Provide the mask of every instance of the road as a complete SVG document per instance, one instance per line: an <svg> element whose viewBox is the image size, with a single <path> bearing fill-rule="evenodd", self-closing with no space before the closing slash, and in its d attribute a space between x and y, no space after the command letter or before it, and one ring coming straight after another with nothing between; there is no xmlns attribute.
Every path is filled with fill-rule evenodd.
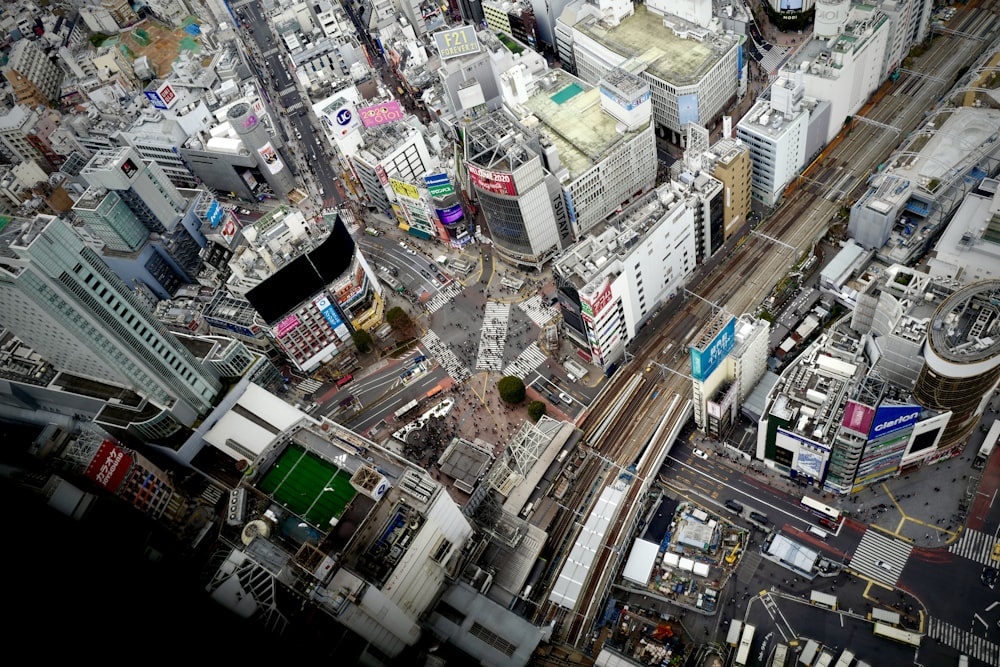
<svg viewBox="0 0 1000 667"><path fill-rule="evenodd" d="M624 365L580 424L597 462L610 460L620 467L635 462L650 442L634 429L647 415L665 412L672 404L681 410L692 394L685 355L663 358L661 351L669 345L683 349L694 331L721 310L734 315L753 311L771 288L825 233L839 207L851 203L871 172L938 102L959 68L970 63L980 42L955 36L938 38L912 69L931 76L903 75L898 81L884 85L877 103L868 105L857 115L872 119L881 125L856 121L836 145L825 153L816 176L803 179L774 213L766 218L757 230L714 269L695 275L684 302L668 304L631 350L636 363ZM553 565L537 589L540 593L535 622L556 622L555 639L580 647L584 643L606 592L607 567L612 560L607 554L611 546L629 542L617 527L629 523L627 517L635 508L625 506L615 526L607 532L580 600L590 600L588 606L569 610L547 603L547 596L568 550L561 546L573 542L579 533L579 523L572 520L577 512L587 515L601 488L618 477L608 472L609 465L591 464L579 475L568 507L575 511L557 513L550 530ZM629 418L610 431L600 432L600 425L613 405L627 412ZM639 469L637 477L643 479L657 471ZM642 373L654 361L658 373ZM670 449L670 441L653 444ZM642 396L640 402L632 402L631 395ZM884 125L893 125L898 131L884 129Z"/></svg>

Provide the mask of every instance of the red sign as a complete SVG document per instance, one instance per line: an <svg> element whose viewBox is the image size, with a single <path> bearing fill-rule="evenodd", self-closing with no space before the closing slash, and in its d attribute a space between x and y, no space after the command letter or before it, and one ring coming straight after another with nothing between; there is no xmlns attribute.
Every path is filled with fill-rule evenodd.
<svg viewBox="0 0 1000 667"><path fill-rule="evenodd" d="M590 298L581 295L584 307L583 312L586 314L589 309L591 317L597 318L600 313L604 308L612 300L612 293L610 280L606 278L603 285L594 297Z"/></svg>
<svg viewBox="0 0 1000 667"><path fill-rule="evenodd" d="M480 168L467 163L470 178L476 187L482 191L509 196L517 196L516 188L511 174L491 171Z"/></svg>
<svg viewBox="0 0 1000 667"><path fill-rule="evenodd" d="M113 440L104 440L85 471L87 477L110 492L115 493L119 490L133 465L134 461L131 455L121 448Z"/></svg>

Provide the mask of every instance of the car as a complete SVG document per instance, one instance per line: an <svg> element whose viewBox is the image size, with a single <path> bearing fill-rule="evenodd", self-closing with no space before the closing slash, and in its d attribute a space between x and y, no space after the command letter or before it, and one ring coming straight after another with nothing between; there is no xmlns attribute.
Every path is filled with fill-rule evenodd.
<svg viewBox="0 0 1000 667"><path fill-rule="evenodd" d="M707 460L709 459L709 455L701 449L695 448L693 451L694 455L702 459Z"/></svg>
<svg viewBox="0 0 1000 667"><path fill-rule="evenodd" d="M438 272L438 273L435 274L437 279L441 282L443 283L447 282L447 278L442 274Z"/></svg>
<svg viewBox="0 0 1000 667"><path fill-rule="evenodd" d="M733 499L727 499L724 503L725 507L735 512L740 513L743 511L743 504Z"/></svg>
<svg viewBox="0 0 1000 667"><path fill-rule="evenodd" d="M552 393L550 391L547 395L548 400L554 405L559 403L559 398Z"/></svg>
<svg viewBox="0 0 1000 667"><path fill-rule="evenodd" d="M559 398L568 405L573 405L573 400L567 393L563 392L559 392Z"/></svg>
<svg viewBox="0 0 1000 667"><path fill-rule="evenodd" d="M877 560L876 562L877 566L887 571L892 571L892 566L888 563L882 560Z"/></svg>
<svg viewBox="0 0 1000 667"><path fill-rule="evenodd" d="M425 278L428 279L432 278L431 277L429 273L423 270L420 270L421 275Z"/></svg>
<svg viewBox="0 0 1000 667"><path fill-rule="evenodd" d="M992 560L1000 560L1000 541L994 545L991 557Z"/></svg>
<svg viewBox="0 0 1000 667"><path fill-rule="evenodd" d="M983 571L981 578L983 584L991 589L994 589L998 578L998 573L997 569L989 566L987 566Z"/></svg>
<svg viewBox="0 0 1000 667"><path fill-rule="evenodd" d="M749 514L749 518L754 521L761 524L765 525L769 523L769 520L767 516L759 512L751 511Z"/></svg>
<svg viewBox="0 0 1000 667"><path fill-rule="evenodd" d="M431 281L432 285L436 288L440 288L441 287L441 283L437 280L432 278Z"/></svg>

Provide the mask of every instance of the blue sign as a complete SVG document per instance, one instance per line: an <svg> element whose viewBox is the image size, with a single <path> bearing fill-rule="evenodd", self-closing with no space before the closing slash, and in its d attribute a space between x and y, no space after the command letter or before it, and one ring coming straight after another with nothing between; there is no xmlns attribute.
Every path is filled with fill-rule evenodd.
<svg viewBox="0 0 1000 667"><path fill-rule="evenodd" d="M735 343L735 318L731 318L704 350L700 350L694 347L690 347L691 365L692 369L691 374L697 381L702 381L712 374L733 348Z"/></svg>
<svg viewBox="0 0 1000 667"><path fill-rule="evenodd" d="M332 329L336 331L338 327L343 326L343 322L340 318L329 299L324 295L315 301L315 304Z"/></svg>
<svg viewBox="0 0 1000 667"><path fill-rule="evenodd" d="M922 408L917 405L887 405L883 404L877 410L869 436L870 440L875 439L905 428L911 427L917 423Z"/></svg>
<svg viewBox="0 0 1000 667"><path fill-rule="evenodd" d="M353 116L350 110L343 108L336 113L336 122L341 126L345 126L351 123Z"/></svg>
<svg viewBox="0 0 1000 667"><path fill-rule="evenodd" d="M699 123L698 98L697 93L678 96L678 105L679 123L682 127L688 122Z"/></svg>
<svg viewBox="0 0 1000 667"><path fill-rule="evenodd" d="M217 227L223 216L223 208L219 205L217 201L213 201L209 206L206 212L206 218L212 229Z"/></svg>
<svg viewBox="0 0 1000 667"><path fill-rule="evenodd" d="M159 109L168 109L167 105L162 99L158 91L152 90L153 91L148 90L143 92L147 98L151 102L153 107Z"/></svg>

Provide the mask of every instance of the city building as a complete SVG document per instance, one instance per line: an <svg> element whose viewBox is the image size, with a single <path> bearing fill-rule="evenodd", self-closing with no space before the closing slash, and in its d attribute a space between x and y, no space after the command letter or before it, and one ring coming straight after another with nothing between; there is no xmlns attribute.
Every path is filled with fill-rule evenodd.
<svg viewBox="0 0 1000 667"><path fill-rule="evenodd" d="M797 76L794 80L783 76L771 85L771 98L758 100L736 125L737 137L749 149L752 168L751 193L753 199L768 207L775 206L781 198L787 185L797 176L806 163L806 159L812 152L820 150L824 144L818 137L809 136L811 101L805 99L801 77Z"/></svg>
<svg viewBox="0 0 1000 667"><path fill-rule="evenodd" d="M694 210L685 198L675 193L669 184L665 184L598 229L593 229L554 261L553 268L565 331L591 362L605 369L620 361L626 346L662 303L678 295L696 266L696 226Z"/></svg>
<svg viewBox="0 0 1000 667"><path fill-rule="evenodd" d="M927 261L928 274L954 279L963 283L970 283L982 280L993 280L1000 277L1000 237L996 236L1000 228L1000 181L985 177L976 188L966 196L937 240Z"/></svg>
<svg viewBox="0 0 1000 667"><path fill-rule="evenodd" d="M721 139L711 146L709 150L701 154L703 167L708 172L723 185L723 243L740 231L742 227L748 223L751 207L752 160L747 146L733 139L725 130Z"/></svg>
<svg viewBox="0 0 1000 667"><path fill-rule="evenodd" d="M697 335L689 353L698 360L692 371L692 404L695 422L700 430L720 440L725 440L739 420L739 411L767 370L769 347L768 333L770 328L769 322L746 315L736 318L720 313L715 320ZM721 359L712 368L713 358ZM673 355L685 352L677 349ZM714 331L717 340L711 336Z"/></svg>
<svg viewBox="0 0 1000 667"><path fill-rule="evenodd" d="M356 367L352 331L359 329L373 330L382 323L384 307L381 284L338 215L324 228L310 224L298 210L278 207L241 231L248 244L231 261L232 273L227 283L229 291L248 300L260 316L273 343L299 371L309 373L325 363L332 363L338 373L347 374Z"/></svg>
<svg viewBox="0 0 1000 667"><path fill-rule="evenodd" d="M501 32L514 38L522 44L534 49L538 47L538 34L537 21L529 0L506 1L486 0L481 5L488 27L495 32Z"/></svg>
<svg viewBox="0 0 1000 667"><path fill-rule="evenodd" d="M709 19L705 19L702 11L696 12L698 19L706 21L704 25L673 15L676 8L662 2L633 5L623 0L608 0L599 8L592 4L570 5L560 17L556 29L559 57L564 66L585 81L594 85L612 68L619 67L637 75L649 85L656 135L680 146L688 121L711 128L735 99L741 70L740 44L738 36L725 33L716 22L710 21L710 3L700 3L708 7Z"/></svg>
<svg viewBox="0 0 1000 667"><path fill-rule="evenodd" d="M4 76L10 84L17 104L22 104L29 107L50 105L59 99L62 71L43 49L43 43L23 38L16 41L10 49L6 64L2 67Z"/></svg>
<svg viewBox="0 0 1000 667"><path fill-rule="evenodd" d="M438 169L440 163L436 155L431 153L421 131L407 122L392 122L364 128L360 145L355 153L348 157L353 170L364 190L368 206L390 216L396 197L390 179L405 183L417 183L426 175Z"/></svg>
<svg viewBox="0 0 1000 667"><path fill-rule="evenodd" d="M136 427L148 440L166 439L210 409L222 388L217 374L153 317L145 303L90 249L64 220L50 216L40 216L30 221L7 220L3 241L0 322L37 352L60 374L54 384L73 386L86 384L90 379L119 388L107 398L119 395L127 401L109 401L105 408L109 422L125 419L127 406L134 409L124 428ZM137 394L137 403L128 406L127 394Z"/></svg>
<svg viewBox="0 0 1000 667"><path fill-rule="evenodd" d="M214 600L241 616L258 618L280 630L301 615L302 610L323 613L368 643L351 661L366 661L365 654L385 662L421 640L422 626L449 582L456 581L463 569L472 527L445 489L427 473L333 421L316 422L264 391L248 394L229 419L220 421L207 436L232 451L232 464L244 460L242 482L230 492L229 507L221 536L220 565L206 588ZM265 428L245 415L261 415L279 431Z"/></svg>
<svg viewBox="0 0 1000 667"><path fill-rule="evenodd" d="M997 336L1000 314L997 304L1000 280L984 280L961 287L941 302L931 318L923 350L923 364L913 389L914 398L923 406L940 411L950 411L952 415L936 447L935 458L949 457L960 454L970 435L977 425L1000 379L1000 340Z"/></svg>

